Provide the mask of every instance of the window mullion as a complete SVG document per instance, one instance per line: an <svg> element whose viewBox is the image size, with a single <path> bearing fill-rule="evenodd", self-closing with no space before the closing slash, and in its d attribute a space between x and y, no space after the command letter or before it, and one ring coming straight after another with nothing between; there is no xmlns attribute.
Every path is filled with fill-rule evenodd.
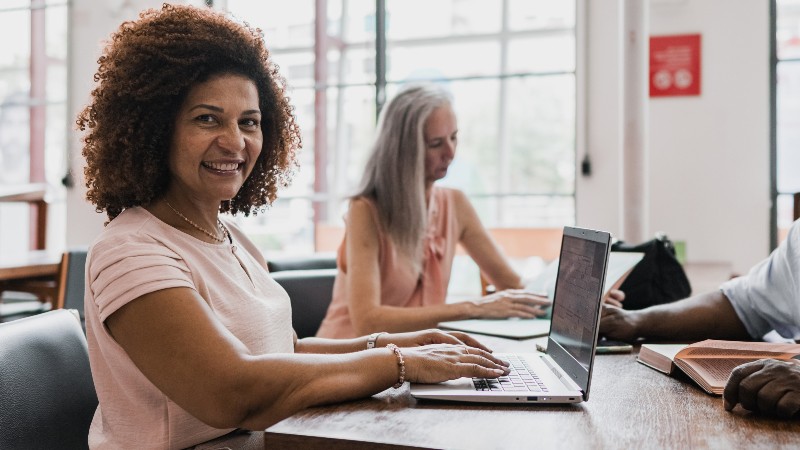
<svg viewBox="0 0 800 450"><path fill-rule="evenodd" d="M499 224L505 223L506 210L503 206L505 200L502 195L510 190L510 164L508 136L507 103L508 79L502 76L499 80L498 111L497 123L498 134L497 151L499 151L497 188L500 196L495 203L496 212L494 216ZM500 39L500 50L499 71L501 75L508 73L508 32L509 28L508 19L509 9L508 0L503 0Z"/></svg>
<svg viewBox="0 0 800 450"><path fill-rule="evenodd" d="M376 120L386 100L386 70L387 48L386 25L386 4L385 0L376 0L375 22L376 26L375 47L376 55L375 59L376 79L375 83L376 93L375 99L376 105Z"/></svg>
<svg viewBox="0 0 800 450"><path fill-rule="evenodd" d="M348 38L347 34L348 24L348 6L349 0L342 0L342 8L339 27L340 31L339 41L340 43L336 83L338 87L337 92L334 139L332 179L327 193L328 211L335 211L337 206L337 200L346 188L346 172L347 156L345 142L347 135L345 127L346 123L344 119L345 88L340 86L345 82L348 51L349 49L347 44Z"/></svg>
<svg viewBox="0 0 800 450"><path fill-rule="evenodd" d="M45 0L31 0L30 71L30 95L31 100L29 126L30 136L29 147L30 183L45 183L45 154L46 102L47 58L45 40ZM44 249L46 245L46 212L41 208L32 205L30 209L30 220L29 224L30 248L35 249Z"/></svg>
<svg viewBox="0 0 800 450"><path fill-rule="evenodd" d="M328 45L327 10L327 0L315 0L315 15L314 28L315 36L314 78L315 82L314 101L314 184L313 189L314 193L327 192L328 188L327 177L327 143L328 139L327 130L327 90L325 86L328 75L327 53ZM313 220L315 229L320 222L327 220L327 205L323 202L313 202L314 213Z"/></svg>

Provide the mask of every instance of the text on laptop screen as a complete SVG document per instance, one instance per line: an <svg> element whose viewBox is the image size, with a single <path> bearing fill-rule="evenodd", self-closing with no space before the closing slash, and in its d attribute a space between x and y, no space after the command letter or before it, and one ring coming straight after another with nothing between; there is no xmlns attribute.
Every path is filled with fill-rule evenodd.
<svg viewBox="0 0 800 450"><path fill-rule="evenodd" d="M597 303L603 281L606 252L606 244L564 235L562 245L561 259L559 265L559 273L555 292L556 298L551 326L550 337L557 342L579 362L588 371L592 356L595 322L598 317L596 313Z"/></svg>

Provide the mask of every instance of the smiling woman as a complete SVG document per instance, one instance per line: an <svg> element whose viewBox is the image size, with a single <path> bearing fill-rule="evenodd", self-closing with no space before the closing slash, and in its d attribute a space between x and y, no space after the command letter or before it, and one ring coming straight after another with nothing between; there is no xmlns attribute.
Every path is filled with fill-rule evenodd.
<svg viewBox="0 0 800 450"><path fill-rule="evenodd" d="M258 91L253 81L242 75L220 74L191 88L177 113L168 161L168 166L172 177L165 193L147 209L156 214L163 213L164 204L169 203L170 209L188 212L184 214L197 216L192 223L199 223L211 227L217 227L217 214L222 203L234 197L250 175L262 151L263 137L260 125L261 116ZM192 229L182 231L192 234Z"/></svg>
<svg viewBox="0 0 800 450"><path fill-rule="evenodd" d="M186 448L241 428L261 430L303 408L371 395L406 381L437 382L464 376L499 376L507 367L468 335L433 330L340 340L295 337L290 302L286 292L269 276L264 258L250 239L223 213L253 215L275 199L277 187L287 184L301 139L282 84L258 31L209 9L166 5L162 9L144 11L137 21L123 23L101 57L91 104L77 118L83 131L88 198L110 221L87 253L86 327L90 361L99 402L88 440L91 448Z"/></svg>
<svg viewBox="0 0 800 450"><path fill-rule="evenodd" d="M231 21L227 23L208 23L193 20L206 10L195 9L190 12L181 11L191 23L156 23L152 15L143 17L139 22L124 23L112 37L112 43L101 58L96 80L101 81L93 92L93 103L80 114L77 123L82 131L88 130L83 151L88 163L86 168L87 198L112 219L128 207L148 204L160 196L170 181L170 167L166 150L175 143L170 135L177 126L179 108L198 108L203 103L186 103L191 90L196 84L210 82L213 76L234 75L250 81L239 86L216 82L210 91L195 89L193 95L212 95L213 89L232 89L237 95L243 90L254 90L252 102L238 113L263 115L264 147L269 149L252 162L253 175L235 195L219 205L220 212L254 214L275 199L278 187L288 185L295 162L295 153L300 144L300 135L284 91L285 83L269 60L269 55L258 32ZM202 105L206 108L192 117L199 122L214 121L221 105ZM168 35L193 37L178 45L165 45L162 35L153 34L155 29ZM243 44L238 46L216 43L222 36ZM257 119L261 117L243 116L235 120Z"/></svg>

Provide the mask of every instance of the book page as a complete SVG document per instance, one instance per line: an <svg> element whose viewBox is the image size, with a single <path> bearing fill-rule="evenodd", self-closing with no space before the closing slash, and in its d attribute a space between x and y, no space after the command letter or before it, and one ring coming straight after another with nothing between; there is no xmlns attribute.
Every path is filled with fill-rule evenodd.
<svg viewBox="0 0 800 450"><path fill-rule="evenodd" d="M686 359L675 362L679 367L702 386L705 388L704 383L713 391L721 391L724 387L733 369L742 364L744 364L754 360L747 358L743 359L737 358L709 358L707 359ZM701 378L702 382L694 377L692 372Z"/></svg>
<svg viewBox="0 0 800 450"><path fill-rule="evenodd" d="M800 353L800 344L769 343L759 342L706 340L688 346L675 356L675 364L707 391L712 393L721 394L726 382L734 368L743 364L761 359L790 359Z"/></svg>
<svg viewBox="0 0 800 450"><path fill-rule="evenodd" d="M750 361L767 358L780 359L790 359L800 354L800 344L776 343L737 341L705 340L688 346L676 355L676 358L684 359L707 358L741 358Z"/></svg>
<svg viewBox="0 0 800 450"><path fill-rule="evenodd" d="M624 281L627 276L633 269L644 257L644 253L638 252L610 252L605 282L604 286L606 296L611 289L617 289Z"/></svg>

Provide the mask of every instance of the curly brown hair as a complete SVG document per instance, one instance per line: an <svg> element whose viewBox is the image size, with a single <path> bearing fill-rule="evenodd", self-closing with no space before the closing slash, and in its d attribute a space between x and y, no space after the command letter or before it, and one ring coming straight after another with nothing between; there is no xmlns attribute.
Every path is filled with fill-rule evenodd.
<svg viewBox="0 0 800 450"><path fill-rule="evenodd" d="M164 193L171 178L167 162L176 114L192 86L224 73L242 75L252 80L257 87L262 118L263 146L252 172L234 198L221 203L220 212L255 214L275 200L278 187L286 187L296 166L296 153L301 144L300 134L285 89L285 82L270 59L260 31L210 9L164 4L162 8L143 11L138 20L124 22L114 34L98 61L99 67L93 79L99 84L91 93L92 101L79 115L76 122L81 131L90 130L84 137L83 154L86 160L85 175L88 200L112 220L126 208L148 204Z"/></svg>

